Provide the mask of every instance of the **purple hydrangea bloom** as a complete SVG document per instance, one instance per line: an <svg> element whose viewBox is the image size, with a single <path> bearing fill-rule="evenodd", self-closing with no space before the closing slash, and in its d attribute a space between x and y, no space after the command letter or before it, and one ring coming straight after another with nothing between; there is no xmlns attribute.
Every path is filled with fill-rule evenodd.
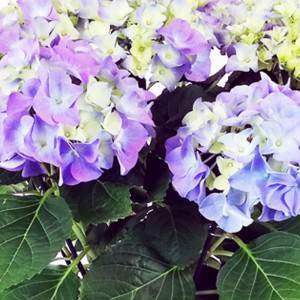
<svg viewBox="0 0 300 300"><path fill-rule="evenodd" d="M4 155L2 155L2 160L12 156L17 153L20 155L26 156L28 152L28 148L25 140L30 133L32 129L34 122L34 118L27 114L16 114L6 118L4 124L4 128L3 133L4 139L3 143L4 151Z"/></svg>
<svg viewBox="0 0 300 300"><path fill-rule="evenodd" d="M54 9L51 0L19 0L17 1L22 11L26 21L29 21L37 17L50 18L51 14L51 12L52 14Z"/></svg>
<svg viewBox="0 0 300 300"><path fill-rule="evenodd" d="M162 35L168 43L172 45L176 49L180 50L183 54L188 55L196 55L202 51L203 47L207 45L206 39L198 31L193 29L187 21L179 19L175 19L169 24L159 30L158 33Z"/></svg>
<svg viewBox="0 0 300 300"><path fill-rule="evenodd" d="M160 65L165 66L166 70L164 72L165 74L153 76L152 80L155 81L157 80L165 85L170 90L174 89L174 88L183 75L189 80L198 82L206 80L210 73L210 56L211 46L198 30L193 29L187 21L180 19L174 19L171 23L158 30L158 33L164 37L166 44L160 45L156 45L157 56L152 60L152 70L159 69L158 72L162 72Z"/></svg>
<svg viewBox="0 0 300 300"><path fill-rule="evenodd" d="M58 43L50 49L44 49L44 55L49 58L52 63L67 71L77 78L81 80L85 83L87 83L90 76L95 76L100 72L101 61L97 58L89 44L83 41L73 41L67 38L62 38L64 39L59 39Z"/></svg>
<svg viewBox="0 0 300 300"><path fill-rule="evenodd" d="M251 217L251 213L254 205L257 203L257 199L248 199L248 194L235 190L230 190L228 195L221 193L213 193L209 195L200 202L199 206L199 210L202 215L208 219L217 223L219 227L228 232L237 232L241 230L243 226L248 226L254 221Z"/></svg>
<svg viewBox="0 0 300 300"><path fill-rule="evenodd" d="M99 140L93 141L95 142L89 144L85 143L72 143L67 141L63 139L59 139L59 155L62 163L60 165L60 177L59 184L75 185L81 182L86 182L97 179L101 176L102 172L98 165Z"/></svg>
<svg viewBox="0 0 300 300"><path fill-rule="evenodd" d="M35 116L33 125L29 133L25 138L25 144L26 148L25 155L33 160L40 162L52 164L56 166L60 165L60 161L58 153L58 142L57 144L58 128L56 127L50 126L37 116Z"/></svg>
<svg viewBox="0 0 300 300"><path fill-rule="evenodd" d="M124 117L122 120L122 127L118 135L115 139L113 144L113 148L119 162L121 171L121 175L126 175L135 165L138 159L138 154L145 144L149 136L148 131L139 123L135 121L127 120Z"/></svg>
<svg viewBox="0 0 300 300"><path fill-rule="evenodd" d="M252 161L250 162L243 168L239 171L229 178L230 184L231 187L238 190L255 195L255 196L260 198L262 189L265 184L268 177L269 167L264 159L261 154L257 146L255 155Z"/></svg>
<svg viewBox="0 0 300 300"><path fill-rule="evenodd" d="M207 44L202 47L201 53L200 51L193 60L190 67L189 71L185 72L185 76L188 80L198 82L206 80L209 77L211 68L211 62L209 58L211 50L211 46Z"/></svg>
<svg viewBox="0 0 300 300"><path fill-rule="evenodd" d="M261 201L264 206L264 209L260 220L267 221L272 221L270 220L280 221L288 218L293 217L300 215L300 175L298 171L292 168L286 173L271 173L262 191L262 197Z"/></svg>
<svg viewBox="0 0 300 300"><path fill-rule="evenodd" d="M0 12L0 53L4 54L8 53L12 45L17 42L20 38L20 27L18 23L18 15L17 13L13 13L8 16L4 14L2 15Z"/></svg>
<svg viewBox="0 0 300 300"><path fill-rule="evenodd" d="M76 101L83 91L82 87L72 83L71 78L61 69L55 69L57 68L46 71L42 76L43 77L40 88L38 90L33 102L33 107L39 117L50 125L55 125L59 123L76 126L79 122L79 117L78 112L74 105Z"/></svg>
<svg viewBox="0 0 300 300"><path fill-rule="evenodd" d="M199 204L206 194L205 187L205 181L209 175L209 167L202 162L199 153L195 152L192 142L192 137L188 136L183 142L177 137L172 138L168 140L166 146L167 152L166 157L166 161L173 175L172 182L174 187L182 197L184 197Z"/></svg>

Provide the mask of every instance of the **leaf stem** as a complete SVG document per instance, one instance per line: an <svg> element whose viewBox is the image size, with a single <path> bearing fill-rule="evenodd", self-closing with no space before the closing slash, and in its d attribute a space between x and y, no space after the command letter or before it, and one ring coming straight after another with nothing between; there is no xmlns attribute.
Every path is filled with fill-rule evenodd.
<svg viewBox="0 0 300 300"><path fill-rule="evenodd" d="M209 261L205 262L205 265L208 267L218 271L220 270L221 265L218 261L214 260L207 260Z"/></svg>
<svg viewBox="0 0 300 300"><path fill-rule="evenodd" d="M243 240L236 235L234 234L227 233L227 236L232 239L232 240L236 242L237 245L247 253L249 257L252 257L252 254L247 245Z"/></svg>
<svg viewBox="0 0 300 300"><path fill-rule="evenodd" d="M74 269L78 265L79 267L80 262L82 259L87 253L90 250L89 247L86 247L76 258L70 265L64 274L61 278L57 285L53 294L50 300L52 300L56 299L56 295L57 295L59 289L63 283L64 281Z"/></svg>
<svg viewBox="0 0 300 300"><path fill-rule="evenodd" d="M72 229L74 233L80 242L83 247L85 247L89 244L87 242L85 233L81 225L82 224L76 223L78 222L73 221L73 224ZM88 254L92 259L92 260L96 259L97 256L96 255L92 249L91 248Z"/></svg>
<svg viewBox="0 0 300 300"><path fill-rule="evenodd" d="M213 252L211 252L212 255L217 256L224 256L229 257L233 256L234 252L229 251L225 250L217 250Z"/></svg>
<svg viewBox="0 0 300 300"><path fill-rule="evenodd" d="M210 249L210 253L214 252L223 242L224 240L228 238L229 237L225 234L224 234L216 240L213 244Z"/></svg>

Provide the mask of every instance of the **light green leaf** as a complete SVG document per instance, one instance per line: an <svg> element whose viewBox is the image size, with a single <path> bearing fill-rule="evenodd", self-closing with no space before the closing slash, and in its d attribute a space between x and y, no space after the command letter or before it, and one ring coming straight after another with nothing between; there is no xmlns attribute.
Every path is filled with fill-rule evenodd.
<svg viewBox="0 0 300 300"><path fill-rule="evenodd" d="M217 285L220 296L220 300L239 300L243 299L252 300L295 300L300 299L300 238L292 234L279 232L263 235L247 246L242 241L237 240L241 247L241 249L235 253L233 257L229 259L219 273Z"/></svg>
<svg viewBox="0 0 300 300"><path fill-rule="evenodd" d="M68 207L62 198L52 196L40 198L32 196L20 197L9 195L0 195L0 291L12 286L32 277L46 267L55 256L64 244L64 240L70 236L72 221L71 214Z"/></svg>
<svg viewBox="0 0 300 300"><path fill-rule="evenodd" d="M144 300L148 299L155 300L193 300L195 293L191 274L181 269L177 266L171 265L162 260L156 253L145 247L142 243L134 242L124 242L126 243L117 244L105 253L100 256L93 264L90 271L85 278L81 290L81 300Z"/></svg>
<svg viewBox="0 0 300 300"><path fill-rule="evenodd" d="M64 280L64 276L69 268L62 266L53 266L45 269L40 274L36 275L32 278L21 283L6 290L0 294L0 299L3 300L68 300L74 300L78 299L79 289L79 279L72 271Z"/></svg>

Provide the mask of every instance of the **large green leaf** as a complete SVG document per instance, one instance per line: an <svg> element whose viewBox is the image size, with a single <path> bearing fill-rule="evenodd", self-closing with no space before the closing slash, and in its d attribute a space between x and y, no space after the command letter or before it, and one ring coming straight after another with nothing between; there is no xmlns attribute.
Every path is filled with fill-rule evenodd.
<svg viewBox="0 0 300 300"><path fill-rule="evenodd" d="M88 185L84 185L84 189L70 190L67 193L65 188L65 196L77 220L86 223L100 224L124 218L131 214L132 211L129 186L121 184L117 184L108 182L104 183L100 182L96 182Z"/></svg>
<svg viewBox="0 0 300 300"><path fill-rule="evenodd" d="M53 266L45 269L39 274L30 279L23 282L6 290L0 294L0 299L3 300L77 300L79 292L79 280L77 276L71 271L66 277L65 275L68 269L67 267L59 266Z"/></svg>
<svg viewBox="0 0 300 300"><path fill-rule="evenodd" d="M34 275L42 270L56 255L63 245L65 239L69 237L71 230L71 215L68 207L62 198L51 196L42 198L30 196L26 197L18 197L10 195L0 195L0 291L30 278Z"/></svg>
<svg viewBox="0 0 300 300"><path fill-rule="evenodd" d="M248 245L241 243L241 249L235 253L233 257L229 259L219 273L217 285L220 296L220 300L239 300L243 299L252 300L295 300L300 299L300 238L292 234L279 232L263 235Z"/></svg>
<svg viewBox="0 0 300 300"><path fill-rule="evenodd" d="M98 258L93 264L90 271L85 278L81 290L81 300L152 300L193 300L195 293L191 274L181 269L177 266L171 265L162 260L160 256L150 249L146 248L144 244L136 242L124 242L116 245Z"/></svg>
<svg viewBox="0 0 300 300"><path fill-rule="evenodd" d="M163 207L156 209L147 216L147 220L145 222L145 231L143 234L147 243L167 261L173 264L182 265L186 265L195 261L199 256L199 254L207 237L208 231L208 225L204 223L197 209L189 203L185 204L183 201L181 205L172 205Z"/></svg>
<svg viewBox="0 0 300 300"><path fill-rule="evenodd" d="M284 221L278 222L274 222L270 224L276 228L274 229L280 230L278 231L283 231L295 234L300 235L300 218L299 216L297 217L290 218Z"/></svg>

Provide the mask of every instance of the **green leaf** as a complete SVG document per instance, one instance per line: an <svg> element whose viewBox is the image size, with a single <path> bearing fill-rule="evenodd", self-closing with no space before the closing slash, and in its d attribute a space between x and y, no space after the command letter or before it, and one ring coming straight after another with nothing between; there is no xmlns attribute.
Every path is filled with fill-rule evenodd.
<svg viewBox="0 0 300 300"><path fill-rule="evenodd" d="M217 285L220 296L220 300L239 300L243 299L252 300L293 300L300 299L300 238L292 234L281 232L277 232L264 235L247 245L240 240L236 239L241 249L235 253L233 257L229 259L219 273Z"/></svg>
<svg viewBox="0 0 300 300"><path fill-rule="evenodd" d="M13 172L2 169L0 169L0 185L5 185L16 184L24 181L26 180L24 177L23 178L19 172Z"/></svg>
<svg viewBox="0 0 300 300"><path fill-rule="evenodd" d="M69 268L62 266L52 266L43 270L40 274L36 275L32 278L21 283L6 290L0 294L0 299L3 300L64 300L74 300L78 299L79 289L79 280L77 276L71 272L64 280L64 276Z"/></svg>
<svg viewBox="0 0 300 300"><path fill-rule="evenodd" d="M56 255L63 245L65 239L69 237L71 230L71 224L72 218L68 207L62 198L51 196L41 198L32 196L20 197L9 195L0 195L0 291L30 278L34 275L42 270Z"/></svg>
<svg viewBox="0 0 300 300"><path fill-rule="evenodd" d="M145 241L167 261L172 264L183 265L189 264L197 260L208 234L208 225L203 222L203 220L195 206L185 205L183 201L181 205L167 206L156 209L147 216L147 220L145 222L145 231L142 235L145 237Z"/></svg>
<svg viewBox="0 0 300 300"><path fill-rule="evenodd" d="M27 188L27 185L23 183L14 184L8 185L0 185L0 194L11 194L20 193L24 192Z"/></svg>
<svg viewBox="0 0 300 300"><path fill-rule="evenodd" d="M70 190L67 196L68 202L71 206L72 211L74 211L77 220L87 223L99 224L118 220L126 217L132 213L130 194L129 188L127 185L110 183L108 182L104 183L97 181L96 183L84 186L84 190Z"/></svg>
<svg viewBox="0 0 300 300"><path fill-rule="evenodd" d="M300 235L300 217L294 217L284 221L278 222L272 222L271 224L276 230L283 231L295 234Z"/></svg>
<svg viewBox="0 0 300 300"><path fill-rule="evenodd" d="M168 167L164 160L157 156L153 154L149 154L147 158L147 164L145 180L144 187L148 192L150 196L150 200L155 202L158 201L162 201L164 198L170 182L170 172Z"/></svg>
<svg viewBox="0 0 300 300"><path fill-rule="evenodd" d="M105 223L111 221L115 221L124 218L128 216L132 213L130 194L129 187L125 185L120 184L108 183L110 182L104 183L98 182L95 186L93 191L92 202L89 202L84 205L84 212L86 216L86 221L89 221L91 223Z"/></svg>
<svg viewBox="0 0 300 300"><path fill-rule="evenodd" d="M148 299L165 300L193 300L195 293L191 274L189 272L182 270L177 266L171 265L162 260L160 256L150 249L146 248L142 243L134 242L124 242L116 245L102 255L93 263L90 271L84 279L81 289L81 300L144 300Z"/></svg>

